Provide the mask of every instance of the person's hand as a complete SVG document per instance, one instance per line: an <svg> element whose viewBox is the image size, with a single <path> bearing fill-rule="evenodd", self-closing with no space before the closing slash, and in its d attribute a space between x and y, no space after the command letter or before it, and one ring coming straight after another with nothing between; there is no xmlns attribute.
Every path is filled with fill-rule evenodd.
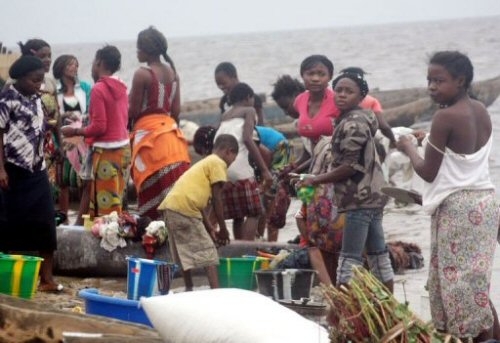
<svg viewBox="0 0 500 343"><path fill-rule="evenodd" d="M62 122L66 124L66 125L81 120L81 113L77 111L72 111L70 112L65 112L65 113L61 115L61 118Z"/></svg>
<svg viewBox="0 0 500 343"><path fill-rule="evenodd" d="M7 189L8 187L8 176L5 169L2 167L0 167L0 188L3 189Z"/></svg>
<svg viewBox="0 0 500 343"><path fill-rule="evenodd" d="M296 184L296 188L308 187L309 186L314 186L313 182L314 180L314 175L301 174L299 181Z"/></svg>
<svg viewBox="0 0 500 343"><path fill-rule="evenodd" d="M262 174L262 186L264 194L272 185L273 181L273 179L272 175L269 170L267 170L263 173Z"/></svg>
<svg viewBox="0 0 500 343"><path fill-rule="evenodd" d="M421 145L424 138L426 137L427 133L426 131L422 130L415 130L412 134L414 135L417 140L419 146Z"/></svg>
<svg viewBox="0 0 500 343"><path fill-rule="evenodd" d="M77 129L71 126L67 125L66 126L62 126L60 129L61 133L62 134L66 137L72 137L76 135Z"/></svg>
<svg viewBox="0 0 500 343"><path fill-rule="evenodd" d="M221 229L215 233L215 238L216 236L215 242L218 247L227 245L230 242L229 233L227 230L228 229Z"/></svg>
<svg viewBox="0 0 500 343"><path fill-rule="evenodd" d="M408 149L412 148L414 143L410 136L400 136L396 144L397 149L402 152L406 154L407 154Z"/></svg>
<svg viewBox="0 0 500 343"><path fill-rule="evenodd" d="M285 178L287 178L289 173L293 171L296 167L294 163L292 163L287 165L279 172L278 176L280 179Z"/></svg>

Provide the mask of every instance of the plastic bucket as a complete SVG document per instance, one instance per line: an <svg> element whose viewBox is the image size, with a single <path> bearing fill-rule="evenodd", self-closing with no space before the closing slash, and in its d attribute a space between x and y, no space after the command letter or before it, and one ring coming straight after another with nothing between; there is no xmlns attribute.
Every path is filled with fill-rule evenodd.
<svg viewBox="0 0 500 343"><path fill-rule="evenodd" d="M262 270L254 272L257 283L258 292L275 300L279 300L283 299L290 300L299 300L302 298L309 298L314 281L314 277L316 274L316 270L306 269L278 269L274 270Z"/></svg>
<svg viewBox="0 0 500 343"><path fill-rule="evenodd" d="M251 257L227 258L219 258L218 274L220 287L225 288L237 288L251 290L256 288L254 273L254 271L261 269L263 263L267 262L267 259L253 256Z"/></svg>
<svg viewBox="0 0 500 343"><path fill-rule="evenodd" d="M29 299L31 299L36 291L38 276L42 258L33 256L20 255L0 254L0 293L8 294L9 295Z"/></svg>
<svg viewBox="0 0 500 343"><path fill-rule="evenodd" d="M127 257L128 262L127 277L127 298L131 300L138 300L142 296L147 297L168 294L170 286L175 270L175 265L162 261L131 257Z"/></svg>

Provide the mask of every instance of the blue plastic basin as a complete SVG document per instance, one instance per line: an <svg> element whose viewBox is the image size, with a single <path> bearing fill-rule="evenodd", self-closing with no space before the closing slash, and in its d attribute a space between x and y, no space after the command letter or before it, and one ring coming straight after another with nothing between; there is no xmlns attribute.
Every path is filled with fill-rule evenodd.
<svg viewBox="0 0 500 343"><path fill-rule="evenodd" d="M85 300L85 308L87 314L99 315L136 323L148 325L148 326L153 327L147 316L141 307L139 301L113 297L103 295L99 294L98 289L92 288L87 289L83 289L79 291L78 295Z"/></svg>

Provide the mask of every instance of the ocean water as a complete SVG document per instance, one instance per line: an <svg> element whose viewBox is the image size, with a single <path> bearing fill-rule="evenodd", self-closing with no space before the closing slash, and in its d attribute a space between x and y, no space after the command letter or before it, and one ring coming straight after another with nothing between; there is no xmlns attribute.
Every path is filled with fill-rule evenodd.
<svg viewBox="0 0 500 343"><path fill-rule="evenodd" d="M471 57L475 70L475 80L489 79L500 74L500 16L483 18L368 26L247 34L178 38L169 38L165 31L169 45L169 54L174 61L181 80L181 101L190 101L218 97L222 94L215 84L213 74L215 66L222 61L232 61L237 68L240 80L249 83L257 92L271 94L273 82L281 75L289 74L300 79L299 67L302 60L310 54L324 54L332 60L336 71L348 66L360 66L370 73L367 77L371 88L394 89L426 85L426 62L432 53L439 50L459 50ZM106 43L115 44L122 53L122 69L118 75L130 86L134 71L140 66L136 57L136 37L131 37L130 41L112 42L101 41L96 37L96 43L53 45L53 59L64 53L74 54L80 61L80 79L91 81L90 70L95 51ZM496 141L500 143L500 99L488 108L493 118ZM500 150L494 150L491 157L491 172L496 185L500 187Z"/></svg>

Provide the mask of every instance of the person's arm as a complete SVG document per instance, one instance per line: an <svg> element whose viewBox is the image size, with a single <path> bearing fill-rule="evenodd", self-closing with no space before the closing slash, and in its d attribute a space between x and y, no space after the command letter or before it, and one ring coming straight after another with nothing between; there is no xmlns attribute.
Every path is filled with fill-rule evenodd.
<svg viewBox="0 0 500 343"><path fill-rule="evenodd" d="M264 187L271 185L272 180L272 176L261 155L258 148L253 139L253 132L255 125L255 111L252 107L245 111L245 120L243 128L243 140L248 150L251 157L257 165L262 175L262 179L264 180Z"/></svg>
<svg viewBox="0 0 500 343"><path fill-rule="evenodd" d="M140 113L141 108L144 98L144 90L146 89L148 77L148 74L142 67L135 72L133 77L131 89L129 95L129 113L128 111L129 118L129 122L133 122Z"/></svg>
<svg viewBox="0 0 500 343"><path fill-rule="evenodd" d="M104 134L107 129L108 121L104 97L97 85L92 91L92 96L91 107L89 111L91 118L90 123L87 127L77 128L67 126L63 126L61 129L62 134L67 137L77 136L92 137L98 137Z"/></svg>
<svg viewBox="0 0 500 343"><path fill-rule="evenodd" d="M257 116L257 121L256 125L259 126L264 126L264 121L263 106L261 97L259 95L255 94L254 97L254 108L256 112Z"/></svg>
<svg viewBox="0 0 500 343"><path fill-rule="evenodd" d="M390 147L393 148L396 146L396 140L393 132L392 129L385 119L385 118L382 112L374 112L376 116L378 122L379 128L382 134L389 139L390 143Z"/></svg>
<svg viewBox="0 0 500 343"><path fill-rule="evenodd" d="M306 178L298 183L299 187L306 186L315 186L320 184L341 182L349 178L357 172L354 168L345 164L343 164L328 173L326 173Z"/></svg>
<svg viewBox="0 0 500 343"><path fill-rule="evenodd" d="M8 176L4 167L5 163L4 156L4 142L3 144L4 138L4 130L0 128L0 188L5 189L9 188L8 187Z"/></svg>
<svg viewBox="0 0 500 343"><path fill-rule="evenodd" d="M316 185L324 183L335 183L344 181L358 172L366 172L364 168L360 163L363 158L363 153L365 148L373 139L370 132L371 128L366 124L360 124L352 121L336 128L339 132L339 138L334 135L333 142L328 144L336 144L340 146L340 151L333 151L336 168L329 172L304 179L298 186ZM335 141L339 139L341 141Z"/></svg>
<svg viewBox="0 0 500 343"><path fill-rule="evenodd" d="M175 79L176 84L177 82L176 91L171 106L171 112L170 114L173 119L178 123L179 121L179 117L181 108L180 87L180 80L178 74L176 74Z"/></svg>
<svg viewBox="0 0 500 343"><path fill-rule="evenodd" d="M218 245L224 245L228 244L230 240L229 237L229 232L227 229L224 217L222 197L223 182L217 182L211 185L212 193L212 204L219 226L219 230L216 234L217 240Z"/></svg>
<svg viewBox="0 0 500 343"><path fill-rule="evenodd" d="M209 214L206 213L206 209L202 209L204 210L201 210L202 217L202 221L205 228L208 233L214 242L216 242L216 237L215 230L213 226L210 222L209 218Z"/></svg>
<svg viewBox="0 0 500 343"><path fill-rule="evenodd" d="M433 118L430 131L429 141L425 150L424 159L420 156L416 148L408 137L402 136L397 143L397 148L408 156L416 173L425 181L430 183L433 182L438 172L442 162L443 154L436 149L444 151L451 131L449 125L453 118L444 111L437 111Z"/></svg>

